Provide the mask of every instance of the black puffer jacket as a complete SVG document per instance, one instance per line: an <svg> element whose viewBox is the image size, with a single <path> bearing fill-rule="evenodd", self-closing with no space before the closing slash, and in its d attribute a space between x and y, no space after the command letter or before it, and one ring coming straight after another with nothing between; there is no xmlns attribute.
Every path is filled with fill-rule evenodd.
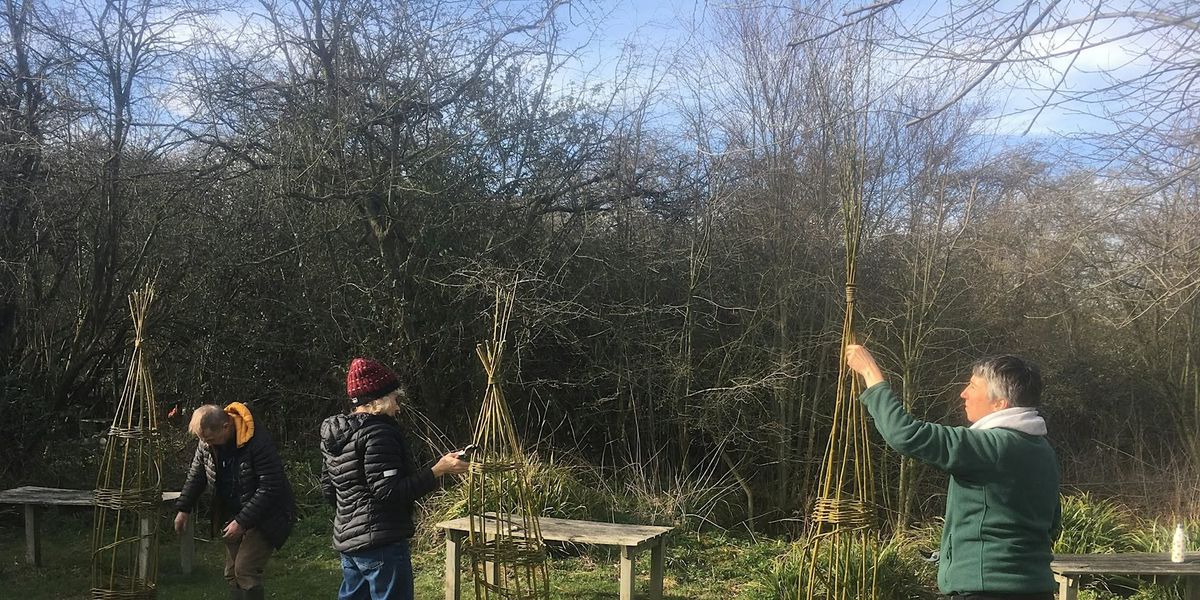
<svg viewBox="0 0 1200 600"><path fill-rule="evenodd" d="M430 467L416 468L406 446L400 425L389 416L353 413L328 417L322 424L321 433L324 462L320 480L323 494L336 509L335 515L333 545L339 552L357 552L409 539L414 534L413 513L415 501L435 489L437 482Z"/></svg>
<svg viewBox="0 0 1200 600"><path fill-rule="evenodd" d="M296 517L296 511L293 493L285 474L281 459L268 433L259 430L237 450L238 491L240 491L241 509L233 518L245 529L257 528L276 549L280 548L289 536ZM206 487L215 489L216 463L214 448L200 440L187 476L187 480L176 503L177 511L191 513Z"/></svg>

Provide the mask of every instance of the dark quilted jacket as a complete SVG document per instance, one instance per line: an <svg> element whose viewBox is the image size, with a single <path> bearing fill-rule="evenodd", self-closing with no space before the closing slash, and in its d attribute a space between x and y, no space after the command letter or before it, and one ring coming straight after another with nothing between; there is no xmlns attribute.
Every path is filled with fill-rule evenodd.
<svg viewBox="0 0 1200 600"><path fill-rule="evenodd" d="M405 444L399 424L391 417L361 413L328 417L321 426L323 467L320 480L323 494L335 508L333 546L339 552L357 552L409 539L414 533L413 514L415 501L436 488L437 481L429 467L416 468Z"/></svg>
<svg viewBox="0 0 1200 600"><path fill-rule="evenodd" d="M282 461L268 433L260 429L238 450L238 484L242 508L234 517L245 529L257 528L275 548L280 548L289 536L296 517L296 512L293 493L285 474ZM200 496L207 486L215 490L216 464L213 448L200 440L187 476L187 480L176 503L177 510L189 513L193 511Z"/></svg>

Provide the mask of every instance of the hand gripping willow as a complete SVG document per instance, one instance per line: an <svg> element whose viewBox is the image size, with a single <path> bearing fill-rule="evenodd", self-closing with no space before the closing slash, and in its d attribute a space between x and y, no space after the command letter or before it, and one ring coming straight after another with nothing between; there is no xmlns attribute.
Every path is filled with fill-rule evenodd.
<svg viewBox="0 0 1200 600"><path fill-rule="evenodd" d="M467 478L470 525L465 551L471 559L477 599L544 599L549 597L546 553L538 519L542 504L536 501L525 455L517 439L508 406L503 396L499 378L503 362L507 328L514 304L514 288L498 290L494 314L493 339L475 348L487 376L487 384L473 442L477 446Z"/></svg>
<svg viewBox="0 0 1200 600"><path fill-rule="evenodd" d="M155 296L152 284L130 294L129 302L134 328L133 350L126 379L106 441L95 490L94 528L91 547L91 598L107 600L155 598L158 560L157 525L162 493L161 470L162 460L153 382L149 369L144 340L146 317Z"/></svg>

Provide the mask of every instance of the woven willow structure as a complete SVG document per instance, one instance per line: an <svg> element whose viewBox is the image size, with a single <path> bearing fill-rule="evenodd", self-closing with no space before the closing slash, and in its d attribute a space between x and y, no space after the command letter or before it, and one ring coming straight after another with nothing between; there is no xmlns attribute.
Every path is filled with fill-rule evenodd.
<svg viewBox="0 0 1200 600"><path fill-rule="evenodd" d="M862 231L864 163L858 125L850 126L841 141L843 170L839 183L844 221L845 268L845 304L839 358L839 369L832 423L819 482L801 556L798 597L808 600L872 600L878 598L876 579L878 555L875 551L875 482L870 451L865 408L858 400L861 390L860 380L846 365L845 346L855 343L854 320L856 297L856 266ZM848 74L846 88L849 96L853 97L853 74Z"/></svg>
<svg viewBox="0 0 1200 600"><path fill-rule="evenodd" d="M544 599L549 597L547 558L538 518L541 508L535 500L525 455L517 439L509 409L502 392L499 377L503 362L506 336L514 302L514 289L498 290L494 314L493 340L475 347L487 377L487 384L473 442L477 447L468 475L468 511L472 516L465 551L471 559L477 599Z"/></svg>
<svg viewBox="0 0 1200 600"><path fill-rule="evenodd" d="M94 528L91 547L91 599L155 599L158 561L157 523L162 494L161 468L162 460L152 377L148 368L144 340L146 317L155 295L152 285L147 283L143 289L133 292L129 299L134 328L133 350L126 381L120 396L115 415L107 435L103 460L100 466L95 493Z"/></svg>

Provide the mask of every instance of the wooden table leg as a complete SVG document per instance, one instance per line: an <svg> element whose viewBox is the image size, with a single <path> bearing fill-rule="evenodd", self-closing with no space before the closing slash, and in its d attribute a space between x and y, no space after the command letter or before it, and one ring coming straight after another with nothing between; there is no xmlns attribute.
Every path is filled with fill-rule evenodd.
<svg viewBox="0 0 1200 600"><path fill-rule="evenodd" d="M485 581L493 585L497 586L501 585L499 563L495 561L485 561L484 566ZM498 556L501 544L501 540L498 536L491 534L484 535L485 544L493 544L492 552L492 556Z"/></svg>
<svg viewBox="0 0 1200 600"><path fill-rule="evenodd" d="M1055 574L1055 577L1059 584L1059 591L1058 600L1078 600L1079 584L1078 576L1072 576Z"/></svg>
<svg viewBox="0 0 1200 600"><path fill-rule="evenodd" d="M25 517L26 539L26 561L36 567L41 566L41 552L40 521L38 512L39 508L36 504L24 504Z"/></svg>
<svg viewBox="0 0 1200 600"><path fill-rule="evenodd" d="M651 553L650 588L650 600L662 600L663 588L666 536L664 535L652 546Z"/></svg>
<svg viewBox="0 0 1200 600"><path fill-rule="evenodd" d="M150 545L153 535L154 520L157 516L157 512L152 514L147 512L142 512L138 517L139 533L137 559L137 575L140 579L146 580L149 574L150 556L151 549Z"/></svg>
<svg viewBox="0 0 1200 600"><path fill-rule="evenodd" d="M1200 600L1200 577L1194 576L1185 577L1184 586L1184 596L1185 600Z"/></svg>
<svg viewBox="0 0 1200 600"><path fill-rule="evenodd" d="M461 560L463 532L450 530L446 532L445 587L445 600L461 600Z"/></svg>
<svg viewBox="0 0 1200 600"><path fill-rule="evenodd" d="M185 525L180 541L180 566L181 572L185 575L191 574L193 568L195 547L194 542L194 518L188 518Z"/></svg>
<svg viewBox="0 0 1200 600"><path fill-rule="evenodd" d="M620 567L620 600L632 600L633 598L635 576L634 575L634 563L637 548L633 546L622 546L621 550Z"/></svg>

